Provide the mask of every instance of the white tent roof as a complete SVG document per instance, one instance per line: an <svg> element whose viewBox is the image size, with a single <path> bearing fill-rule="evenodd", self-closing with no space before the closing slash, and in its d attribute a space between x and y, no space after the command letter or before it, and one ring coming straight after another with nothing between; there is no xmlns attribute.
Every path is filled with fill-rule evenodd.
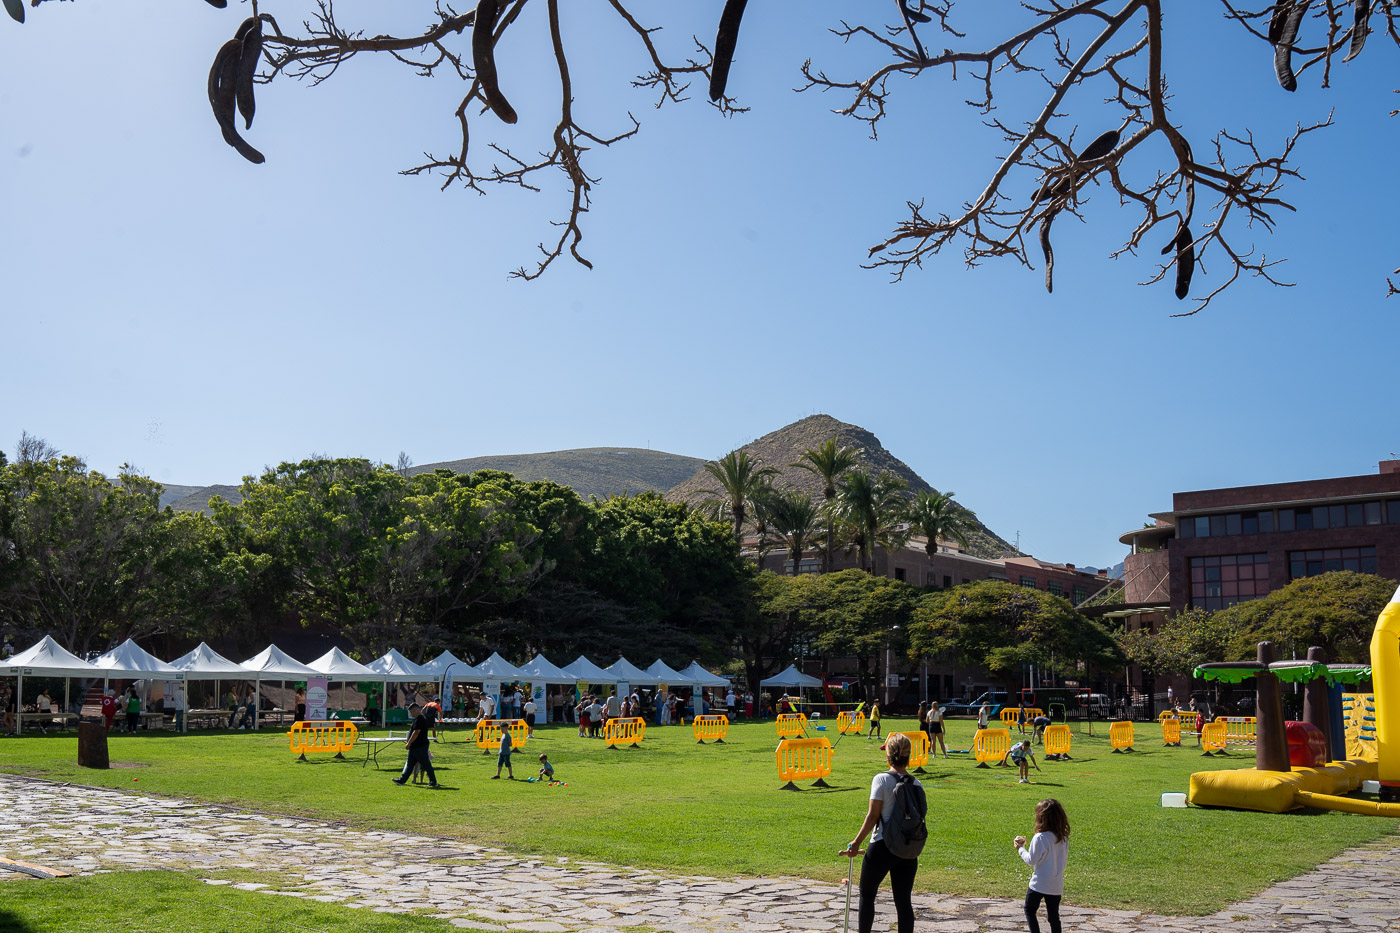
<svg viewBox="0 0 1400 933"><path fill-rule="evenodd" d="M657 659L653 664L648 667L647 673L659 683L664 683L670 686L678 686L685 687L698 685L693 679L666 665L661 659Z"/></svg>
<svg viewBox="0 0 1400 933"><path fill-rule="evenodd" d="M620 657L617 661L608 667L607 671L611 674L620 682L625 682L631 685L639 685L657 682L657 679L634 665L624 657Z"/></svg>
<svg viewBox="0 0 1400 933"><path fill-rule="evenodd" d="M565 672L578 678L578 682L601 685L618 683L618 679L616 675L599 667L581 654L578 659L563 668Z"/></svg>
<svg viewBox="0 0 1400 933"><path fill-rule="evenodd" d="M705 687L721 687L730 686L730 680L714 674L701 666L694 660L679 672L698 686Z"/></svg>
<svg viewBox="0 0 1400 933"><path fill-rule="evenodd" d="M477 675L486 679L497 680L524 680L525 678L521 670L508 662L494 651L490 656L475 667Z"/></svg>
<svg viewBox="0 0 1400 933"><path fill-rule="evenodd" d="M45 636L39 643L3 661L8 675L14 676L22 673L26 676L55 676L70 677L101 676L103 671L70 653L49 636Z"/></svg>
<svg viewBox="0 0 1400 933"><path fill-rule="evenodd" d="M337 647L336 646L319 658L309 663L309 667L333 680L378 680L375 672L351 658Z"/></svg>
<svg viewBox="0 0 1400 933"><path fill-rule="evenodd" d="M299 680L311 676L316 676L320 672L292 658L275 645L271 645L242 664L245 671L257 675L257 679L280 680Z"/></svg>
<svg viewBox="0 0 1400 933"><path fill-rule="evenodd" d="M807 687L821 687L822 683L820 679L800 673L794 665L790 665L787 669L774 676L761 681L759 686L766 687L798 688Z"/></svg>
<svg viewBox="0 0 1400 933"><path fill-rule="evenodd" d="M523 678L532 683L559 684L577 684L578 678L555 665L541 654L537 654L533 659L520 667Z"/></svg>
<svg viewBox="0 0 1400 933"><path fill-rule="evenodd" d="M435 678L441 678L446 672L450 665L454 681L469 680L479 675L477 668L457 657L449 651L443 651L439 656L419 666L423 673L431 675Z"/></svg>
<svg viewBox="0 0 1400 933"><path fill-rule="evenodd" d="M434 679L431 675L425 674L422 667L410 661L395 649L390 649L386 654L366 665L376 676L377 680L401 682L410 681L415 682Z"/></svg>
<svg viewBox="0 0 1400 933"><path fill-rule="evenodd" d="M105 676L132 677L140 679L153 679L170 678L183 672L147 652L138 645L129 637L125 642L100 656L92 662L93 666L101 668Z"/></svg>
<svg viewBox="0 0 1400 933"><path fill-rule="evenodd" d="M247 679L248 671L236 662L231 661L214 651L205 643L201 642L199 646L190 652L170 662L171 666L184 671L187 678L192 680L223 679Z"/></svg>

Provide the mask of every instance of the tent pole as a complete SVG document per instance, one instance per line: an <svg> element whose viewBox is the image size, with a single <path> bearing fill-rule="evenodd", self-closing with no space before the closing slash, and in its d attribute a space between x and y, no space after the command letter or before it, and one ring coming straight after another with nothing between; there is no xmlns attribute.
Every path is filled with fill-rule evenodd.
<svg viewBox="0 0 1400 933"><path fill-rule="evenodd" d="M383 680L380 701L380 708L381 718L380 729L387 728L387 705L388 701L387 688L387 677Z"/></svg>
<svg viewBox="0 0 1400 933"><path fill-rule="evenodd" d="M258 714L260 706L260 686L261 682L258 678L255 682L255 695L252 713L252 731L256 731L259 725L258 718Z"/></svg>
<svg viewBox="0 0 1400 933"><path fill-rule="evenodd" d="M23 696L22 690L23 678L22 668L17 675L15 726L15 735L18 736L22 735Z"/></svg>

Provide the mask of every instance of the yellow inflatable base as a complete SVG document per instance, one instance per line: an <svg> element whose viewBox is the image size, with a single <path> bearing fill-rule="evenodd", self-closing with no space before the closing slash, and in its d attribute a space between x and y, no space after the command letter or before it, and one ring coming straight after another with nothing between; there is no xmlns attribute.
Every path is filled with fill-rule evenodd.
<svg viewBox="0 0 1400 933"><path fill-rule="evenodd" d="M1330 796L1342 795L1359 788L1364 780L1375 780L1377 769L1375 761L1334 761L1321 768L1296 768L1288 772L1259 771L1253 768L1234 770L1199 772L1192 774L1188 799L1193 805L1228 807L1275 813L1280 813L1317 803L1305 804L1298 794Z"/></svg>

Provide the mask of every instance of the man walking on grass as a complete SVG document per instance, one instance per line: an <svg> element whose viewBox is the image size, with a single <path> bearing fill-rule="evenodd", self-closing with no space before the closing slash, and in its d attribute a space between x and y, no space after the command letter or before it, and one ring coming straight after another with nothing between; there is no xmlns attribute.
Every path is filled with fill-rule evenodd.
<svg viewBox="0 0 1400 933"><path fill-rule="evenodd" d="M421 705L414 703L409 706L409 713L415 718L404 746L407 750L407 760L400 779L394 779L394 783L404 786L417 768L421 768L427 775L432 788L438 787L429 752L430 741L429 734L432 728L432 720L423 713Z"/></svg>

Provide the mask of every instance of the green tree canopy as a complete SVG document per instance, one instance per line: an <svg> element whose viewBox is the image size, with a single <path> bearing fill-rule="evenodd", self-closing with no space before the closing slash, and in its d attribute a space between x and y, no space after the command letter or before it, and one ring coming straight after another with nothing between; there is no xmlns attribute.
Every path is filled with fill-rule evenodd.
<svg viewBox="0 0 1400 933"><path fill-rule="evenodd" d="M1219 624L1235 632L1232 647L1234 659L1254 658L1257 642L1272 640L1279 646L1280 656L1287 657L1296 652L1298 657L1305 657L1308 646L1320 646L1327 651L1330 660L1364 662L1370 661L1369 646L1377 618L1395 591L1396 582L1378 576L1347 571L1337 571L1298 579L1260 599L1239 603L1215 614Z"/></svg>
<svg viewBox="0 0 1400 933"><path fill-rule="evenodd" d="M945 655L956 657L961 663L980 666L1012 683L1019 678L1023 665L1032 664L1042 667L1053 664L1061 668L1080 662L1094 668L1116 665L1122 656L1110 633L1102 625L1079 614L1068 600L1037 590L998 581L979 581L925 596L915 613L910 635L910 651L917 655Z"/></svg>

